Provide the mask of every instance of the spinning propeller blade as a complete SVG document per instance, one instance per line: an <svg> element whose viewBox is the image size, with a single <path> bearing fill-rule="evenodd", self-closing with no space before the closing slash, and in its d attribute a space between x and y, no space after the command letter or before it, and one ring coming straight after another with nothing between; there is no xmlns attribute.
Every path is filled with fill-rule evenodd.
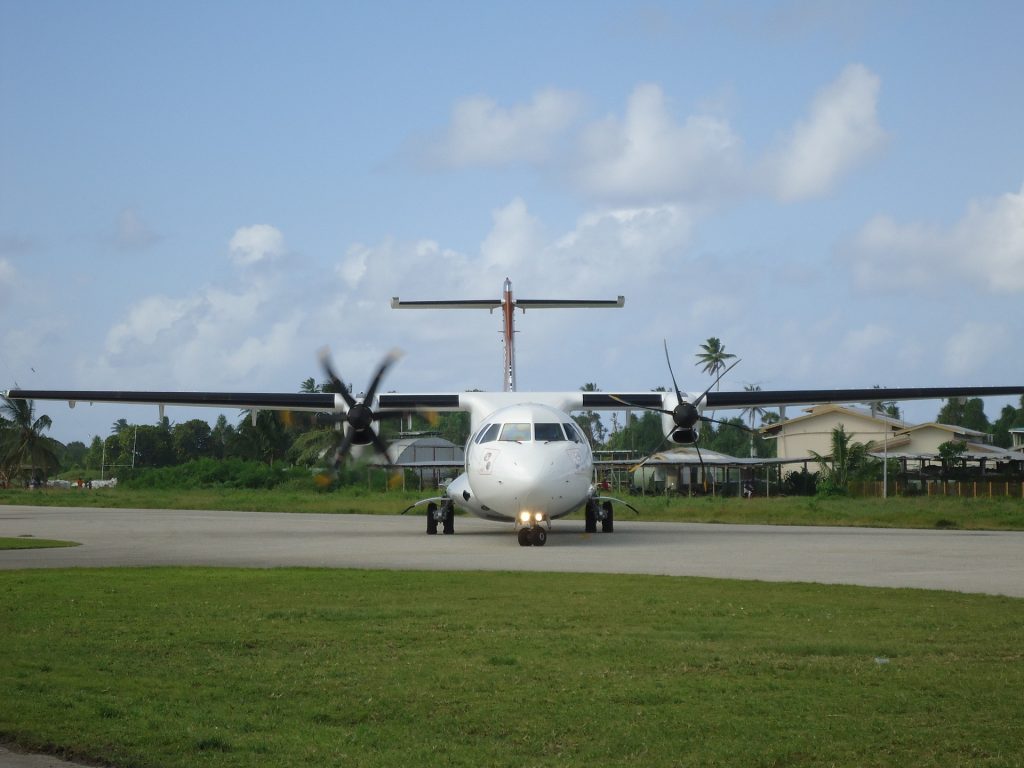
<svg viewBox="0 0 1024 768"><path fill-rule="evenodd" d="M326 347L320 351L320 361L330 383L340 394L347 406L347 412L335 416L335 423L341 427L341 438L337 443L331 463L331 472L334 476L355 445L372 445L377 453L383 456L388 467L393 466L387 454L387 445L373 428L373 423L393 414L377 414L372 409L373 399L382 380L387 371L401 356L401 352L396 349L388 353L380 363L362 400L357 402L335 370L331 362L329 352Z"/></svg>

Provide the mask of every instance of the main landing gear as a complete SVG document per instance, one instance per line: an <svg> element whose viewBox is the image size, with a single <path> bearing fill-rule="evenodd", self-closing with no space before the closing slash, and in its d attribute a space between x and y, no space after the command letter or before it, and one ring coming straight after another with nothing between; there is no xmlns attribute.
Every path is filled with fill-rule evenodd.
<svg viewBox="0 0 1024 768"><path fill-rule="evenodd" d="M613 506L610 501L599 502L595 499L592 499L587 502L585 509L585 533L597 533L597 523L601 522L601 529L603 533L612 533L614 530L614 515Z"/></svg>
<svg viewBox="0 0 1024 768"><path fill-rule="evenodd" d="M548 537L548 532L544 527L546 524L550 529L550 523L540 512L532 516L527 512L520 513L519 528L517 536L520 546L544 546Z"/></svg>
<svg viewBox="0 0 1024 768"><path fill-rule="evenodd" d="M454 534L454 503L450 500L445 500L439 505L431 501L427 506L427 535L436 535L438 532L438 525L441 525L443 534L448 535Z"/></svg>

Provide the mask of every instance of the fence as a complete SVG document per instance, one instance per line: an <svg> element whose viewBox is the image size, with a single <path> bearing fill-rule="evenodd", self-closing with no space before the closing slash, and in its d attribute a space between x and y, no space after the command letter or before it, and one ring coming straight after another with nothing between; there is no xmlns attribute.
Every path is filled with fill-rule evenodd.
<svg viewBox="0 0 1024 768"><path fill-rule="evenodd" d="M888 483L888 494L893 496L904 495L957 497L968 498L981 498L1006 497L1024 499L1024 480L929 480L927 481L893 481ZM850 482L849 489L852 496L883 497L883 483L879 481L866 481L864 482Z"/></svg>

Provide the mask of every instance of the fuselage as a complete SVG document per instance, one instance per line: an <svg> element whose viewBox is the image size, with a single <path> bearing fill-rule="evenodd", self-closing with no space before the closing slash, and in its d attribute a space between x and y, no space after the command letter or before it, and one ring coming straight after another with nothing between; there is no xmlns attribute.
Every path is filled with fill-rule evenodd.
<svg viewBox="0 0 1024 768"><path fill-rule="evenodd" d="M465 471L448 486L448 495L457 506L483 519L514 522L525 512L550 520L568 515L585 503L592 489L593 454L588 441L569 414L549 405L525 402L499 408L480 419L467 442L465 453Z"/></svg>

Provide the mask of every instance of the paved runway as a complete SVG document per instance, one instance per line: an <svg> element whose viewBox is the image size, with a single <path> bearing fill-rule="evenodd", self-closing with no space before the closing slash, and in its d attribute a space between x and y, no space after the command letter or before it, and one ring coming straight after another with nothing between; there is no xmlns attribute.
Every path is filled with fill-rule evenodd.
<svg viewBox="0 0 1024 768"><path fill-rule="evenodd" d="M510 526L458 516L455 536L426 537L422 517L299 514L0 506L0 536L29 536L82 542L76 548L0 551L0 569L168 565L268 567L295 566L451 570L509 570L634 573L921 588L997 594L1024 597L1024 532L984 532L656 523L617 520L615 534L583 534L581 521L556 521L546 547L519 547Z"/></svg>

